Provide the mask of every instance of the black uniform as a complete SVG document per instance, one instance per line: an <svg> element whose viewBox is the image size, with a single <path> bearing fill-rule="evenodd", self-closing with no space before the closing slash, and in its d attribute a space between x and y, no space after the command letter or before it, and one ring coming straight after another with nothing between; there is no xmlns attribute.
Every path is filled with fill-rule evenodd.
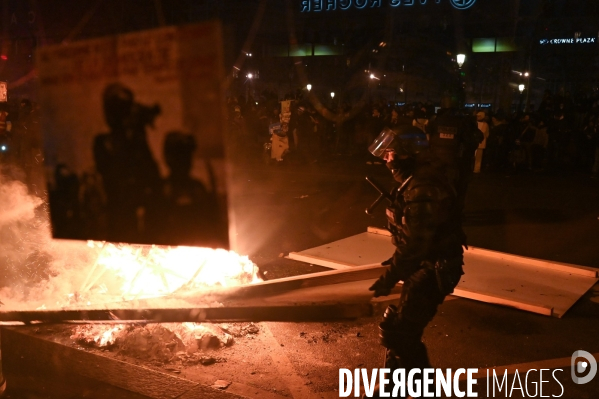
<svg viewBox="0 0 599 399"><path fill-rule="evenodd" d="M396 249L392 257L382 264L388 269L371 288L375 297L389 294L398 281L404 281L398 307L389 306L380 325L381 344L386 348L386 368L403 368L408 374L411 369L429 368L430 364L425 346L421 340L424 329L436 313L438 305L453 291L463 273L463 247L466 238L461 225L461 204L456 185L457 179L447 175L448 163L441 160L429 150L425 134L417 128L409 126L383 130L368 149L373 155L383 158L400 186L391 193L392 202L386 211L389 229Z"/></svg>
<svg viewBox="0 0 599 399"><path fill-rule="evenodd" d="M381 323L381 337L383 346L389 349L387 366L393 368L405 368L407 374L410 369L430 367L426 349L421 340L425 326L430 322L436 313L438 305L453 291L463 273L463 251L462 246L465 242L465 236L461 228L460 213L455 189L445 174L442 166L433 161L430 156L424 155L417 160L410 174L404 179L401 187L394 191L394 202L387 210L388 224L396 250L392 258L384 263L389 269L372 288L375 292L375 296L388 294L391 288L399 281L404 281L396 317Z"/></svg>

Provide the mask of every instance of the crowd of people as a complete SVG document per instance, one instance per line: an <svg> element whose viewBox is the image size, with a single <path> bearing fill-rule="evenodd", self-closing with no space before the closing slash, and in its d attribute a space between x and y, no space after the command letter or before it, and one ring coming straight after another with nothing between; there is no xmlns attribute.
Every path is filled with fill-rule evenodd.
<svg viewBox="0 0 599 399"><path fill-rule="evenodd" d="M483 167L492 171L519 170L558 172L563 171L579 171L589 173L597 179L599 171L599 142L597 126L597 119L599 115L599 99L594 97L582 97L574 102L570 95L553 95L547 90L539 107L531 112L516 113L510 116L501 111L487 115L491 126L484 157Z"/></svg>
<svg viewBox="0 0 599 399"><path fill-rule="evenodd" d="M463 115L469 115L484 135L485 140L479 145L473 166L473 172L489 172L508 173L528 171L541 172L579 171L589 173L596 178L599 174L599 96L580 96L575 100L568 94L553 94L548 90L538 108L528 111L515 109L501 110L467 108L457 111ZM438 107L431 103L417 103L407 104L385 101L374 102L356 112L349 104L330 107L333 111L326 117L316 110L309 101L298 96L289 96L292 101L292 114L289 126L289 158L307 162L317 162L330 154L365 157L367 162L376 162L368 157L366 147L383 128L407 124L417 127L427 134L437 116ZM232 138L241 143L248 157L258 157L263 150L264 144L270 142L269 125L279 121L280 105L275 95L263 95L259 99L243 96L229 98L229 116ZM330 115L341 115L341 118L331 118Z"/></svg>
<svg viewBox="0 0 599 399"><path fill-rule="evenodd" d="M463 108L453 105L425 103L401 104L385 101L375 102L359 108L346 105L331 106L328 112L318 112L308 100L299 96L289 96L290 105L282 118L279 96L266 93L258 99L245 96L229 98L229 136L227 142L235 157L247 160L266 160L270 163L287 163L302 165L326 161L333 156L352 157L358 161L373 164L382 162L367 151L368 145L385 129L409 125L422 131L430 142L432 150L443 152L444 135L453 133L441 131L458 122L468 130L477 128L482 138L473 146L468 145L468 164L458 166L473 173L580 172L599 178L599 96L580 96L574 99L568 94L554 94L546 92L540 105L532 112ZM99 177L105 188L103 195L110 197L112 182L125 181L124 169L130 174L141 167L144 176L151 175L166 197L180 191L181 182L192 182L189 176L190 160L196 144L186 135L171 133L165 142L164 157L171 173L164 182L158 176L154 159L144 146L148 167L133 161L132 151L125 150L122 165L114 155L114 134L105 134L95 140L94 155L98 174L77 177L64 165L58 165L53 176L54 183L49 193L53 199L73 198L70 202L53 201L53 216L58 215L85 215L82 209L72 205L87 197L86 187L97 187ZM0 103L0 164L20 164L30 190L40 196L45 195L42 164L43 160L38 107L25 98L11 107ZM286 150L281 158L274 159L269 146L275 133L285 135ZM122 221L123 202L116 200L114 220ZM287 127L276 130L271 128L284 120ZM138 129L143 137L145 128L143 124ZM150 195L155 203L157 195ZM128 188L128 201L132 197ZM88 220L87 226L95 225Z"/></svg>

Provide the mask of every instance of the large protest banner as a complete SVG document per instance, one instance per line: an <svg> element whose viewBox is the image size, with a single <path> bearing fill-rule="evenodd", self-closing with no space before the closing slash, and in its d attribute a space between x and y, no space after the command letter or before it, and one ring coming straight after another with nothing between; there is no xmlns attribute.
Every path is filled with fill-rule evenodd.
<svg viewBox="0 0 599 399"><path fill-rule="evenodd" d="M37 55L40 84L41 115L52 224L54 237L151 244L188 245L229 248L224 139L225 122L223 94L224 71L221 28L219 23L211 22L199 25L165 28L40 48Z"/></svg>

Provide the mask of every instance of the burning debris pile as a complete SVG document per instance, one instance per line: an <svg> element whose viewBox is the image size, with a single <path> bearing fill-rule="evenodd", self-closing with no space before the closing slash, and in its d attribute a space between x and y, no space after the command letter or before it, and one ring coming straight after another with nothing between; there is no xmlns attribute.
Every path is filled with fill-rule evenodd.
<svg viewBox="0 0 599 399"><path fill-rule="evenodd" d="M172 247L114 244L102 242L88 242L88 246L99 251L98 255L94 264L80 288L75 294L79 298L105 294L125 300L162 296L186 290L197 290L213 287L228 287L251 283L257 279L257 268L248 258L226 250L218 249L187 247Z"/></svg>
<svg viewBox="0 0 599 399"><path fill-rule="evenodd" d="M160 298L183 292L199 292L208 288L231 287L259 281L256 265L246 256L222 249L116 244L106 242L58 240L52 239L47 206L39 197L29 194L26 186L19 181L9 179L0 174L0 295L2 310L33 310L79 308L102 308L107 306L124 307L134 306L129 302L141 299ZM189 304L180 302L176 306L184 307Z"/></svg>
<svg viewBox="0 0 599 399"><path fill-rule="evenodd" d="M229 324L166 323L162 324L128 325L123 324L111 325L83 325L75 327L70 338L79 345L106 350L159 365L170 364L193 365L197 364L208 365L225 360L220 357L214 356L215 350L233 345L236 338L246 337L250 338L259 333L259 329L254 323L244 324Z"/></svg>

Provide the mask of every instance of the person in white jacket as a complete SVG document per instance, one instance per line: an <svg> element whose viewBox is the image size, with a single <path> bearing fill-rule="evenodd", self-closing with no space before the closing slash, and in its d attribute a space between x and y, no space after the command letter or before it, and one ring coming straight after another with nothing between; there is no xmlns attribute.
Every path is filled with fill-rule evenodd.
<svg viewBox="0 0 599 399"><path fill-rule="evenodd" d="M483 141L479 145L475 153L475 158L474 173L480 173L484 149L486 148L486 141L489 136L490 129L488 124L486 121L486 115L484 111L479 111L476 115L478 129L483 133L484 137Z"/></svg>

